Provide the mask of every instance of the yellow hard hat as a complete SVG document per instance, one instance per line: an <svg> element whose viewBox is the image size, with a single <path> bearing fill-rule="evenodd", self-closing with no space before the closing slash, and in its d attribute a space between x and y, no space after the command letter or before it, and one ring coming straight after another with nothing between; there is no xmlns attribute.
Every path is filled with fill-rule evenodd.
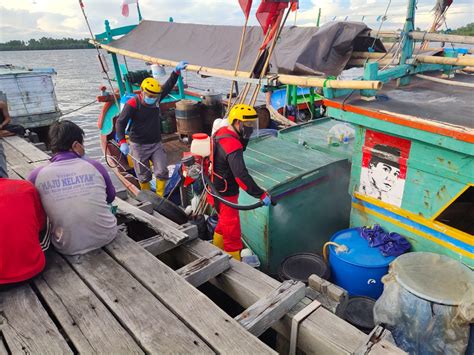
<svg viewBox="0 0 474 355"><path fill-rule="evenodd" d="M161 93L161 87L157 80L153 78L147 78L142 81L141 86L141 90L146 93L153 95L157 95Z"/></svg>
<svg viewBox="0 0 474 355"><path fill-rule="evenodd" d="M233 106L229 113L228 120L230 125L232 125L236 119L237 120L244 122L251 122L255 121L258 117L256 110L251 106L250 105L242 104L238 104L234 106Z"/></svg>

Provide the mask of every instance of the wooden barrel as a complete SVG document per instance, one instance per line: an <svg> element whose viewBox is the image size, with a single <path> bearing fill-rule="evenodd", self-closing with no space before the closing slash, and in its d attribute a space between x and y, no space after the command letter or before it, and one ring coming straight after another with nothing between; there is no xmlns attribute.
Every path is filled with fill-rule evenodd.
<svg viewBox="0 0 474 355"><path fill-rule="evenodd" d="M221 94L207 94L202 97L202 102L203 108L202 112L204 132L210 134L212 127L213 123L215 119L223 117L223 109L222 98Z"/></svg>
<svg viewBox="0 0 474 355"><path fill-rule="evenodd" d="M176 108L175 113L176 119L177 133L181 136L187 136L190 140L193 133L198 133L202 131L201 107L200 103L192 100L182 100L176 103Z"/></svg>

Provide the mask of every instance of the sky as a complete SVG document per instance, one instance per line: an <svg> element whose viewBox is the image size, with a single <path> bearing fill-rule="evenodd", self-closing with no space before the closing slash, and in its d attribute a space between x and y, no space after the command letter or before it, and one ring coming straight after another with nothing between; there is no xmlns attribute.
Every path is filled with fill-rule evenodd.
<svg viewBox="0 0 474 355"><path fill-rule="evenodd" d="M60 38L64 37L83 38L90 37L78 0L0 0L0 43L15 39L26 40L33 38L47 37ZM360 21L363 17L369 27L378 29L381 24L376 18L384 14L388 6L387 20L383 22L382 30L401 29L406 11L406 0L300 0L300 8L295 16L291 14L287 23L302 26L315 25L319 7L322 11L321 24L334 20ZM237 0L139 0L143 19L167 21L171 16L177 22L224 25L242 25L245 20ZM121 0L83 0L85 11L90 23L93 33L103 32L105 19L109 20L113 28L138 23L135 5L130 5L130 14L128 18L121 16ZM474 21L474 0L455 0L447 15L447 26L453 29ZM427 30L433 18L432 10L436 0L418 0L418 9L415 26ZM256 24L255 11L260 1L254 2L250 22L251 26Z"/></svg>

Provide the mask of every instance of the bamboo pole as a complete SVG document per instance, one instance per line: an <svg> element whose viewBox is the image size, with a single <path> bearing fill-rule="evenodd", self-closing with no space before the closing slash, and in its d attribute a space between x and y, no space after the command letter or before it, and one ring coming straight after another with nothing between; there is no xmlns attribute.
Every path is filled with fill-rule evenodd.
<svg viewBox="0 0 474 355"><path fill-rule="evenodd" d="M381 81L357 80L329 80L324 78L313 76L298 76L281 74L276 76L268 76L268 78L275 79L281 84L296 85L303 87L323 87L324 85L329 88L370 90L379 89L383 86ZM152 63L170 66L176 66L179 62L149 56L117 48L97 42L100 47L110 52ZM230 70L212 68L196 65L188 64L187 69L198 73L202 75L211 76L216 75L228 77L229 79L248 78L251 76L251 72L239 71L234 75L234 71Z"/></svg>
<svg viewBox="0 0 474 355"><path fill-rule="evenodd" d="M348 63L349 65L356 66L363 66L368 62L377 62L381 65L391 65L389 64L397 65L399 60L397 59L399 58L385 58L383 59L350 59Z"/></svg>
<svg viewBox="0 0 474 355"><path fill-rule="evenodd" d="M280 20L278 24L278 28L275 34L267 57L261 72L260 74L260 78L264 77L269 66L273 52L282 30L284 25L285 24L290 12L291 12L291 6L286 12L286 13L282 21ZM255 89L250 101L250 106L254 106L260 90L261 84L257 84Z"/></svg>
<svg viewBox="0 0 474 355"><path fill-rule="evenodd" d="M234 70L234 77L237 72L239 67L242 53L243 49L243 45L245 40L248 21L248 17L247 15L245 21L244 26L242 32L241 37L236 64ZM232 105L233 99L232 101L232 96L235 84L235 80L232 80L231 85L229 96L229 98L227 107L227 111L229 111Z"/></svg>
<svg viewBox="0 0 474 355"><path fill-rule="evenodd" d="M354 51L351 56L352 59L364 59L368 58L371 59L388 58L392 58L394 54L390 53L372 52L358 52Z"/></svg>
<svg viewBox="0 0 474 355"><path fill-rule="evenodd" d="M474 66L474 57L470 56L464 56L455 58L447 57L428 56L422 55L418 55L415 59L420 62L424 63L437 64L451 65L460 66Z"/></svg>
<svg viewBox="0 0 474 355"><path fill-rule="evenodd" d="M445 34L435 33L431 33L419 31L412 31L409 33L409 37L415 40L423 40L439 42L446 42L462 44L474 44L474 36L466 36ZM385 38L400 38L401 33L397 31L371 31L369 35Z"/></svg>
<svg viewBox="0 0 474 355"><path fill-rule="evenodd" d="M443 79L441 78L433 77L425 75L417 74L416 76L422 79L440 83L443 84L462 87L474 88L474 83L469 83L456 81Z"/></svg>

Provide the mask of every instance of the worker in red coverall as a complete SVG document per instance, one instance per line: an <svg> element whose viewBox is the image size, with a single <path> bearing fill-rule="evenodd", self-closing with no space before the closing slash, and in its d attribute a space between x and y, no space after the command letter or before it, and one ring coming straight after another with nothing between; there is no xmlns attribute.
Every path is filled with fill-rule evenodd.
<svg viewBox="0 0 474 355"><path fill-rule="evenodd" d="M40 231L46 223L46 216L37 191L34 185L28 181L0 178L0 292L33 278L45 268L45 258L40 241ZM46 250L46 242L44 246Z"/></svg>
<svg viewBox="0 0 474 355"><path fill-rule="evenodd" d="M231 109L228 119L230 125L221 128L215 133L212 139L212 169L211 180L214 186L221 196L234 204L238 204L239 187L255 198L259 198L265 206L270 205L271 199L268 193L258 186L250 175L245 165L243 152L252 133L257 117L256 109L248 105L238 104ZM236 259L240 261L240 253L243 247L241 236L241 231L239 211L210 196L209 200L215 207L219 217L212 243L222 249Z"/></svg>

